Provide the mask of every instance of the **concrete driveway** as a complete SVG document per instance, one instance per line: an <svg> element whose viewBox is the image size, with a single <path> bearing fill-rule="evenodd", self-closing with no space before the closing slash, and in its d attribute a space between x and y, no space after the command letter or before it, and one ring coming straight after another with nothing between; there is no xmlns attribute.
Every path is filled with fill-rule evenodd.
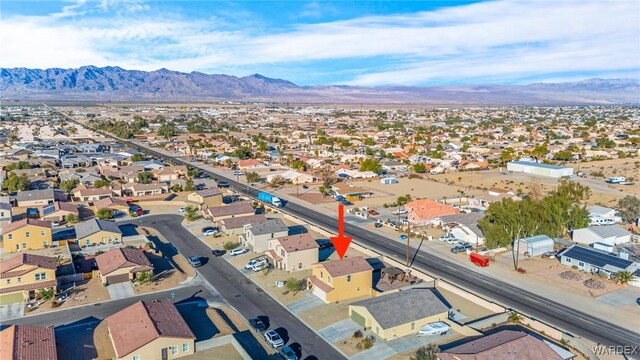
<svg viewBox="0 0 640 360"><path fill-rule="evenodd" d="M305 293L306 297L300 300L294 302L286 306L293 312L298 313L325 304L321 299L311 294Z"/></svg>
<svg viewBox="0 0 640 360"><path fill-rule="evenodd" d="M319 334L326 339L329 343L334 343L340 340L353 335L355 331L360 330L362 327L349 318L338 322L320 330Z"/></svg>
<svg viewBox="0 0 640 360"><path fill-rule="evenodd" d="M14 303L0 306L0 319L4 320L8 320L16 318L24 317L25 303L23 302Z"/></svg>
<svg viewBox="0 0 640 360"><path fill-rule="evenodd" d="M111 300L120 299L131 297L135 296L132 284L131 282L121 282L123 283L111 284L106 287L109 293Z"/></svg>

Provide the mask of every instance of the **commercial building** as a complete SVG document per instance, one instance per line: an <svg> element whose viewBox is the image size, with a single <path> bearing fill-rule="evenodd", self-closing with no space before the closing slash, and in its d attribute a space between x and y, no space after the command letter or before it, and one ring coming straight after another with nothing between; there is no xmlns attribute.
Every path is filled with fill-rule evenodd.
<svg viewBox="0 0 640 360"><path fill-rule="evenodd" d="M573 175L573 168L569 167L559 166L528 161L521 160L519 161L512 161L507 163L507 170L509 171L522 173L548 177L559 178L565 176L569 176Z"/></svg>

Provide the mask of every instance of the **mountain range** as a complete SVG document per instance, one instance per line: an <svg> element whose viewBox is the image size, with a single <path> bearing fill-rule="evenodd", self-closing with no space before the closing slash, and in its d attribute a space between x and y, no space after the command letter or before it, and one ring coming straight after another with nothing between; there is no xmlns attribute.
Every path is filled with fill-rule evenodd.
<svg viewBox="0 0 640 360"><path fill-rule="evenodd" d="M0 68L0 97L5 104L8 100L41 101L134 102L206 102L229 101L256 102L301 103L411 103L429 105L587 105L640 104L640 81L631 79L593 79L575 82L555 83L538 83L526 85L462 85L440 86L396 86L368 87L329 85L315 86L299 86L289 81L269 78L258 74L242 77L220 74L207 74L199 72L186 73L163 69L151 71L126 70L119 67L106 67L85 66L73 69L50 68L46 69L10 68Z"/></svg>

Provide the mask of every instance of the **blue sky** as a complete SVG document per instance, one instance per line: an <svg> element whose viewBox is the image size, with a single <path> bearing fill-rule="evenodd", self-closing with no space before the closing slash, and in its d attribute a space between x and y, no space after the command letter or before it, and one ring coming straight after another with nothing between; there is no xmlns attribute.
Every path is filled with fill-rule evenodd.
<svg viewBox="0 0 640 360"><path fill-rule="evenodd" d="M188 72L223 73L241 76L256 73L289 80L301 85L342 84L370 86L387 85L510 84L541 82L572 81L596 77L609 78L640 78L640 1L612 1L403 1L158 1L130 0L8 1L1 2L0 41L0 67L65 68L87 65L120 66L127 69L154 70L162 68Z"/></svg>

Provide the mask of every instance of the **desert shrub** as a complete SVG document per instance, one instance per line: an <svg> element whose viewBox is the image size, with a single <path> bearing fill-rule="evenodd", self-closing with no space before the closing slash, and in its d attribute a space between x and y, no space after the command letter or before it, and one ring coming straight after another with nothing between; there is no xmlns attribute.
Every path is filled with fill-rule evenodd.
<svg viewBox="0 0 640 360"><path fill-rule="evenodd" d="M353 335L353 338L357 338L355 339L362 338L363 336L363 335L362 331L358 330L356 330Z"/></svg>
<svg viewBox="0 0 640 360"><path fill-rule="evenodd" d="M229 242L224 243L223 248L228 251L236 248L240 244L231 241L227 241Z"/></svg>

